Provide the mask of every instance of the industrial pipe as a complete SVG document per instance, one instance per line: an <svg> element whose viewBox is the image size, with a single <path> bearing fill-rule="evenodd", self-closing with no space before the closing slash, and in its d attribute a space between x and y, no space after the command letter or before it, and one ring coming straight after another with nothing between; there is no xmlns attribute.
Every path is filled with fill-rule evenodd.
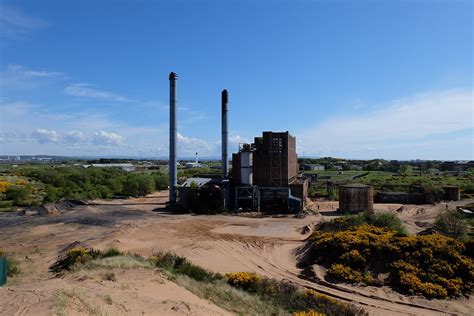
<svg viewBox="0 0 474 316"><path fill-rule="evenodd" d="M222 92L221 105L222 103L222 142L221 140L222 146L222 175L224 178L227 177L228 173L228 122L227 118L228 106L228 92L225 88Z"/></svg>
<svg viewBox="0 0 474 316"><path fill-rule="evenodd" d="M169 76L170 84L170 97L169 101L170 115L169 147L169 200L170 204L176 203L177 174L177 117L176 119L177 111L177 81L178 77L176 73L171 72Z"/></svg>

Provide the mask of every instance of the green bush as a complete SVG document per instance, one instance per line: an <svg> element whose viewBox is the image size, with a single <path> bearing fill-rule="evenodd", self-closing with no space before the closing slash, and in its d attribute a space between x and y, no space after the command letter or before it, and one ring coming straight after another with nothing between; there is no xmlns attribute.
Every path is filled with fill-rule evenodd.
<svg viewBox="0 0 474 316"><path fill-rule="evenodd" d="M101 258L113 257L114 256L120 256L124 253L116 248L109 248L109 249L102 253L100 255Z"/></svg>
<svg viewBox="0 0 474 316"><path fill-rule="evenodd" d="M474 194L474 183L471 183L466 185L465 184L463 192L469 194Z"/></svg>
<svg viewBox="0 0 474 316"><path fill-rule="evenodd" d="M468 227L468 223L464 215L460 213L455 210L447 210L439 214L435 222L434 228L441 233L447 236L460 240L465 240L467 237Z"/></svg>
<svg viewBox="0 0 474 316"><path fill-rule="evenodd" d="M11 257L8 257L4 251L0 250L0 257L7 257L7 276L10 277L14 276L20 273L19 264L17 260Z"/></svg>
<svg viewBox="0 0 474 316"><path fill-rule="evenodd" d="M111 198L115 196L142 196L150 193L157 189L165 189L167 185L167 176L158 172L150 174L142 173L134 173L126 172L117 168L100 168L90 167L88 168L76 167L52 168L50 167L23 168L18 170L19 174L32 178L45 184L44 202L55 202L62 198L80 200L100 198Z"/></svg>
<svg viewBox="0 0 474 316"><path fill-rule="evenodd" d="M381 213L364 212L353 215L346 214L343 216L327 222L323 222L319 224L318 229L324 231L338 231L345 230L351 227L366 224L372 225L378 227L386 228L397 231L401 235L407 235L406 229L401 221L396 214L392 213Z"/></svg>
<svg viewBox="0 0 474 316"><path fill-rule="evenodd" d="M209 282L219 278L217 275L202 268L191 263L185 258L172 253L167 252L167 253L160 252L152 255L149 259L152 263L158 267L165 269L173 273L186 275L195 280L200 281L205 281Z"/></svg>
<svg viewBox="0 0 474 316"><path fill-rule="evenodd" d="M30 195L29 191L26 187L22 186L11 186L5 191L5 196L7 200L12 200L14 205L22 205L29 196Z"/></svg>
<svg viewBox="0 0 474 316"><path fill-rule="evenodd" d="M167 174L165 174L158 172L156 172L152 174L153 179L155 183L155 186L156 190L164 190L168 188L168 178Z"/></svg>
<svg viewBox="0 0 474 316"><path fill-rule="evenodd" d="M13 201L0 201L0 208L11 208L13 205Z"/></svg>

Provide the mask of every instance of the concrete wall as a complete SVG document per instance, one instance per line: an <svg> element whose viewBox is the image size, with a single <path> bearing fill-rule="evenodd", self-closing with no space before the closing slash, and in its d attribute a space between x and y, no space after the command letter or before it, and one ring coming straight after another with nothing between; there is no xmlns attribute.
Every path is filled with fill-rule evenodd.
<svg viewBox="0 0 474 316"><path fill-rule="evenodd" d="M290 183L291 194L296 197L300 198L302 202L301 206L302 206L303 209L306 204L306 200L308 196L309 183L309 179L299 180L299 179L291 184Z"/></svg>
<svg viewBox="0 0 474 316"><path fill-rule="evenodd" d="M444 193L443 199L447 201L458 201L461 199L460 196L460 188L457 186L442 186Z"/></svg>
<svg viewBox="0 0 474 316"><path fill-rule="evenodd" d="M376 194L375 201L378 203L384 203L407 204L417 204L419 205L428 203L427 199L426 194L420 193L415 193L393 192L379 192Z"/></svg>

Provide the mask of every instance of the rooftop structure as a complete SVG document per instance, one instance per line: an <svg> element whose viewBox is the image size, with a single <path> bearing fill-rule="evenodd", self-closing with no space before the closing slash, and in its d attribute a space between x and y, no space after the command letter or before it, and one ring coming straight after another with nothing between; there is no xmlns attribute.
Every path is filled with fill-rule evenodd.
<svg viewBox="0 0 474 316"><path fill-rule="evenodd" d="M133 164L129 163L104 163L102 164L96 164L84 165L82 166L86 168L89 167L108 168L119 168L125 171L134 171L137 169L136 168Z"/></svg>

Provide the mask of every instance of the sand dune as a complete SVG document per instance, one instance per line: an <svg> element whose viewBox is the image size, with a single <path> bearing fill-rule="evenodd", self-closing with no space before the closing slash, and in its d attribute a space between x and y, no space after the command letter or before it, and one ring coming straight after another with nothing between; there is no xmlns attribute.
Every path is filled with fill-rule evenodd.
<svg viewBox="0 0 474 316"><path fill-rule="evenodd" d="M10 315L19 314L48 314L53 307L52 296L60 288L78 288L90 303L111 314L176 314L211 315L227 314L224 310L198 297L168 280L162 275L139 269L115 272L118 282L101 281L99 275L93 275L83 280L74 279L71 275L59 280L48 272L48 266L56 259L58 248L76 240L86 243L93 247L103 249L113 247L147 256L161 250L175 252L188 258L195 263L215 272L252 271L280 279L287 279L306 287L313 288L336 298L361 305L374 315L425 314L474 314L474 299L438 300L428 300L418 297L406 297L387 288L363 287L338 284L334 285L318 279L321 267L314 267L314 274L302 276L302 270L297 268L297 256L309 234L302 234L302 228L335 216L335 202L320 203L320 214L298 219L291 217L273 217L255 218L235 216L198 216L169 214L162 207L167 198L165 192L158 192L146 198L108 201L94 201L94 205L78 206L61 215L12 218L0 218L3 222L1 248L14 253L21 261L22 274L15 280L16 284L0 288L0 301L9 303L0 305L0 314ZM401 209L401 205L376 205L376 211L397 210L412 233L425 229L414 222L432 223L438 212L444 205L407 206ZM81 304L72 302L67 311L73 313L80 312ZM108 305L99 295L110 295L112 303Z"/></svg>

